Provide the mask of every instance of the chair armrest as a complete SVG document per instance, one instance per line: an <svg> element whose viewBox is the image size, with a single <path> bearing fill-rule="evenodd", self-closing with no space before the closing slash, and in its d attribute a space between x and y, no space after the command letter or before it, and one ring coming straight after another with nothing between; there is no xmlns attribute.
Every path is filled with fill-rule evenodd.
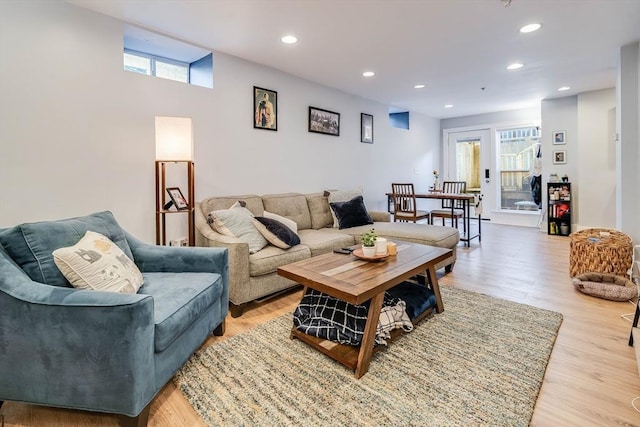
<svg viewBox="0 0 640 427"><path fill-rule="evenodd" d="M4 255L0 253L0 370L0 400L13 400L64 407L122 413L134 416L152 399L156 392L154 366L154 329L153 298L145 295L104 292L50 286L33 281ZM99 394L86 392L99 389Z"/></svg>
<svg viewBox="0 0 640 427"><path fill-rule="evenodd" d="M374 222L390 222L390 218L391 216L388 212L376 211L370 211L369 214Z"/></svg>
<svg viewBox="0 0 640 427"><path fill-rule="evenodd" d="M228 278L228 252L226 248L177 247L160 246L145 243L125 232L126 237L133 254L136 264L142 272L208 272L221 274L227 283Z"/></svg>

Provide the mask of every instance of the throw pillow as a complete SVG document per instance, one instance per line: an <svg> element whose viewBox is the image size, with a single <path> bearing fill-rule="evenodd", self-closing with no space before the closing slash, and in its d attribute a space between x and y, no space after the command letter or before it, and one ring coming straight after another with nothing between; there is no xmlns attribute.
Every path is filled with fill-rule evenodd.
<svg viewBox="0 0 640 427"><path fill-rule="evenodd" d="M243 207L236 207L231 209L212 211L209 215L209 222L213 229L219 233L231 237L235 237L248 244L250 253L256 253L267 245L268 242L257 229L253 222L253 214L247 209Z"/></svg>
<svg viewBox="0 0 640 427"><path fill-rule="evenodd" d="M369 215L364 204L362 196L358 196L346 202L340 202L330 203L330 207L337 217L340 229L349 228L369 224L373 224L373 221Z"/></svg>
<svg viewBox="0 0 640 427"><path fill-rule="evenodd" d="M136 293L143 283L143 276L135 264L118 246L102 234L91 231L87 231L84 236L73 246L60 248L53 251L54 262L68 281L76 288L103 291L130 293Z"/></svg>
<svg viewBox="0 0 640 427"><path fill-rule="evenodd" d="M345 202L353 199L354 197L363 195L361 190L328 190L329 194L328 199L329 204L339 202ZM338 229L339 225L338 220L332 208L331 212L333 217L333 227Z"/></svg>
<svg viewBox="0 0 640 427"><path fill-rule="evenodd" d="M263 217L272 219L278 221L283 224L285 225L295 233L297 233L298 229L297 223L294 221L288 218L281 216L277 214L266 211L264 211L263 216Z"/></svg>
<svg viewBox="0 0 640 427"><path fill-rule="evenodd" d="M256 227L261 234L272 244L283 249L287 249L293 246L300 244L300 237L288 227L282 223L276 220L264 217L255 217L253 220Z"/></svg>

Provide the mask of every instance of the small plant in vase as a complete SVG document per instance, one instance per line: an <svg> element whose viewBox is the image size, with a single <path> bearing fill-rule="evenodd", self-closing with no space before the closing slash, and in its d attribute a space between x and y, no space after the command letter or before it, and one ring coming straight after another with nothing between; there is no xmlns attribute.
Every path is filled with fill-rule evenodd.
<svg viewBox="0 0 640 427"><path fill-rule="evenodd" d="M373 228L366 232L361 235L361 239L363 255L367 257L371 257L375 256L376 250L376 243L377 235L374 228Z"/></svg>

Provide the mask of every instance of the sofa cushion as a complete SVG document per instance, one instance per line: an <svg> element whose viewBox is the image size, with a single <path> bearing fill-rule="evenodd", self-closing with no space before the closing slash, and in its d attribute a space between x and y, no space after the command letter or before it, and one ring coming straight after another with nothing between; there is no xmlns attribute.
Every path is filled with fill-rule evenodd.
<svg viewBox="0 0 640 427"><path fill-rule="evenodd" d="M284 193L282 194L277 194L265 195L262 197L264 206L264 210L286 217L296 222L298 226L298 230L311 228L311 218L306 198L304 195L297 193Z"/></svg>
<svg viewBox="0 0 640 427"><path fill-rule="evenodd" d="M301 244L309 247L312 256L316 256L321 254L330 252L333 250L353 245L355 241L351 235L343 233L332 228L327 228L319 230L308 229L299 231L299 235L301 240Z"/></svg>
<svg viewBox="0 0 640 427"><path fill-rule="evenodd" d="M350 200L345 202L334 202L329 204L334 213L338 221L339 229L349 228L369 224L374 224L366 209L362 196L357 196Z"/></svg>
<svg viewBox="0 0 640 427"><path fill-rule="evenodd" d="M348 201L352 199L357 196L362 196L362 190L328 190L328 200L329 204L337 202L343 202ZM338 220L332 209L331 211L333 222L333 227L338 229L339 225Z"/></svg>
<svg viewBox="0 0 640 427"><path fill-rule="evenodd" d="M292 231L289 227L278 221L273 219L262 217L255 217L253 220L254 224L258 230L268 242L282 249L287 249L300 243L300 239L297 234Z"/></svg>
<svg viewBox="0 0 640 427"><path fill-rule="evenodd" d="M158 272L156 273L143 273L144 283L138 294L150 295L154 301L154 344L156 352L161 352L171 345L182 333L190 329L191 325L213 304L218 303L224 288L222 276L216 273L180 273Z"/></svg>
<svg viewBox="0 0 640 427"><path fill-rule="evenodd" d="M201 210L205 215L211 211L218 210L229 209L237 202L243 201L247 209L251 211L254 216L262 215L264 208L261 197L257 195L249 194L248 195L213 197L206 198L200 202L200 206Z"/></svg>
<svg viewBox="0 0 640 427"><path fill-rule="evenodd" d="M91 231L87 231L82 239L72 246L56 249L53 253L54 261L56 265L74 288L127 293L136 293L142 284L143 278L139 270L130 258L116 245L102 234Z"/></svg>
<svg viewBox="0 0 640 427"><path fill-rule="evenodd" d="M105 211L85 216L54 221L46 221L19 225L0 232L0 243L11 257L25 272L34 281L55 286L71 287L70 284L54 263L53 251L59 248L75 245L89 230L100 233L116 244L129 258L135 261L123 231L110 211Z"/></svg>
<svg viewBox="0 0 640 427"><path fill-rule="evenodd" d="M389 222L374 222L374 227L378 236L393 240L393 239L433 246L447 248L454 248L460 240L459 231L455 228L436 225L413 223ZM371 228L371 225L367 225L340 230L354 237L357 242L360 242L360 236Z"/></svg>
<svg viewBox="0 0 640 427"><path fill-rule="evenodd" d="M284 250L274 246L268 246L256 254L249 255L249 272L250 276L255 277L275 273L278 267L305 259L308 259L311 255L309 248L303 245L296 245L289 249Z"/></svg>
<svg viewBox="0 0 640 427"><path fill-rule="evenodd" d="M231 209L219 210L213 211L209 213L209 223L214 230L223 235L231 237L235 237L248 244L250 253L254 253L259 251L269 243L262 235L255 226L253 222L254 215L248 209L241 207L236 207Z"/></svg>
<svg viewBox="0 0 640 427"><path fill-rule="evenodd" d="M316 229L320 229L333 226L333 218L328 199L328 194L322 193L314 193L305 195L307 202L311 218L311 228Z"/></svg>

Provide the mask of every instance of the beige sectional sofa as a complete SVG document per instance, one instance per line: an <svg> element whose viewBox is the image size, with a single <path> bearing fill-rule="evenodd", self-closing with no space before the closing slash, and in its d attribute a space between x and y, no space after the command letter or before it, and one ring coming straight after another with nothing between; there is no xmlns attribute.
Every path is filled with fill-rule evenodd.
<svg viewBox="0 0 640 427"><path fill-rule="evenodd" d="M452 255L436 267L451 271L456 259L456 247L459 241L459 233L457 229L435 225L394 222L390 222L390 215L386 212L369 212L374 224L342 229L334 228L332 215L326 192L308 194L292 193L265 195L243 195L206 198L197 204L195 211L196 246L228 248L229 258L229 292L230 310L233 318L241 315L247 303L270 295L296 285L296 283L277 275L277 267L361 242L360 235L371 228L375 228L378 235L393 240L399 240L453 249ZM256 253L250 254L248 245L238 238L226 236L214 231L207 221L207 217L210 212L229 208L238 201L243 201L254 216L261 216L267 211L296 221L301 244L284 250L270 244Z"/></svg>

